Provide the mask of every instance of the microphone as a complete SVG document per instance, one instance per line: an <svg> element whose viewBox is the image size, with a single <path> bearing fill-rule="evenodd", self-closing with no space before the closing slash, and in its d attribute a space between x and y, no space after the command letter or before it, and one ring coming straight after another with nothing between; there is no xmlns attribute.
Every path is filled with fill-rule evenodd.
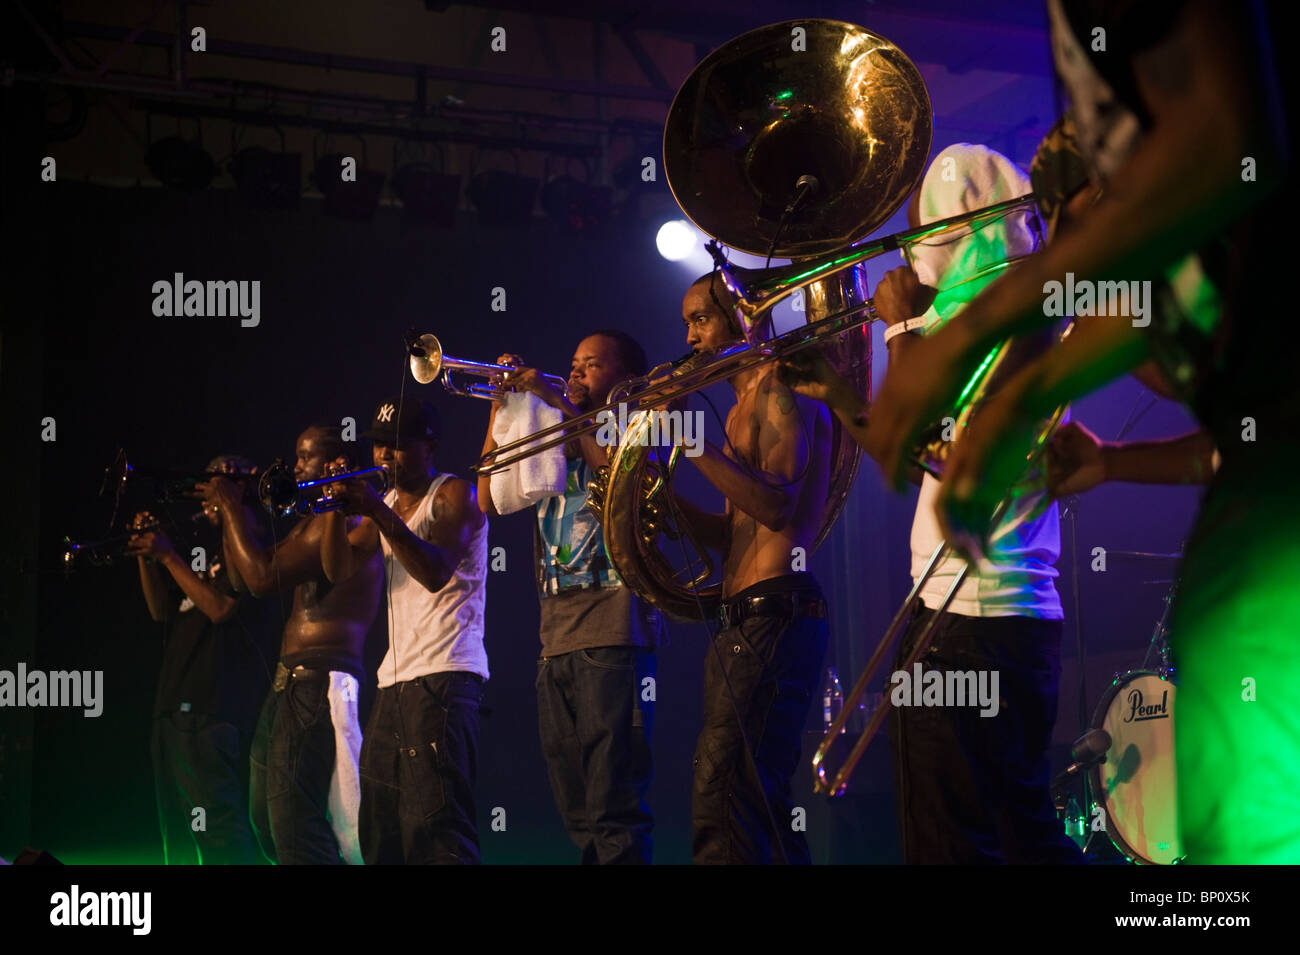
<svg viewBox="0 0 1300 955"><path fill-rule="evenodd" d="M796 193L785 210L785 215L791 215L805 198L818 192L820 188L820 182L817 177L809 174L803 174L796 181Z"/></svg>
<svg viewBox="0 0 1300 955"><path fill-rule="evenodd" d="M1053 780L1052 788L1057 788L1081 772L1105 760L1105 755L1112 743L1112 738L1106 731L1094 728L1087 732L1073 743L1071 749L1072 763Z"/></svg>
<svg viewBox="0 0 1300 955"><path fill-rule="evenodd" d="M427 357L427 352L423 347L419 345L419 340L421 336L414 328L408 328L403 336L403 342L410 356L418 358L423 358Z"/></svg>

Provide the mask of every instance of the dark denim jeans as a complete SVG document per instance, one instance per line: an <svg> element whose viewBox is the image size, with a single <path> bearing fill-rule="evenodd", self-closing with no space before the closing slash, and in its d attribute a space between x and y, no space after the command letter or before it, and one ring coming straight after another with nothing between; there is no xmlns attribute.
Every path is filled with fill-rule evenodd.
<svg viewBox="0 0 1300 955"><path fill-rule="evenodd" d="M361 781L360 838L365 864L478 864L480 860L474 795L483 679L472 673L449 670L379 689L364 735L360 764Z"/></svg>
<svg viewBox="0 0 1300 955"><path fill-rule="evenodd" d="M906 864L1053 864L1082 862L1082 855L1058 822L1050 797L1047 751L1056 717L1060 674L1059 648L1063 622L1017 616L979 618L947 614L920 660L923 670L998 671L1000 705L996 716L981 716L979 706L896 706L890 716L900 830ZM920 607L900 642L894 670L898 669L933 611Z"/></svg>
<svg viewBox="0 0 1300 955"><path fill-rule="evenodd" d="M250 811L254 829L265 856L281 865L300 864L344 865L336 836L329 820L329 790L334 771L336 742L328 695L330 683L328 670L310 670L289 680L283 690L270 690L257 725L251 755Z"/></svg>
<svg viewBox="0 0 1300 955"><path fill-rule="evenodd" d="M653 817L644 798L652 777L652 745L653 701L643 699L643 679L656 675L656 653L637 647L609 647L577 651L539 660L537 682L540 738L553 794L571 839L578 846L582 864L649 864L652 860Z"/></svg>
<svg viewBox="0 0 1300 955"><path fill-rule="evenodd" d="M704 722L694 756L693 819L693 859L696 864L810 864L811 858L805 835L792 829L791 780L799 765L803 730L817 685L829 638L826 619L755 616L718 632L706 657L704 687ZM738 712L751 750L747 755L737 721Z"/></svg>
<svg viewBox="0 0 1300 955"><path fill-rule="evenodd" d="M248 799L249 736L234 725L204 714L173 712L154 718L152 748L157 806L165 864L258 864L262 862L249 824ZM203 808L204 829L194 830L194 808Z"/></svg>

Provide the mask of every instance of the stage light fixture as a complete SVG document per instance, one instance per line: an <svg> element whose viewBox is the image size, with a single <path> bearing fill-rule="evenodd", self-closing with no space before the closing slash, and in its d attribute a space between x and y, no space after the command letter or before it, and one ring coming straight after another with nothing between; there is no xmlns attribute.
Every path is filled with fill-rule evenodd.
<svg viewBox="0 0 1300 955"><path fill-rule="evenodd" d="M460 194L461 181L459 176L438 171L431 163L413 162L399 167L394 175L393 188L403 205L403 216L405 221L435 224L453 228Z"/></svg>
<svg viewBox="0 0 1300 955"><path fill-rule="evenodd" d="M250 147L237 152L230 164L230 171L240 192L253 207L258 208L293 210L298 208L301 194L301 153L275 153L262 147Z"/></svg>
<svg viewBox="0 0 1300 955"><path fill-rule="evenodd" d="M476 174L470 181L468 194L476 209L481 223L490 226L507 226L527 224L531 220L534 202L540 181L536 178L523 176L494 169Z"/></svg>
<svg viewBox="0 0 1300 955"><path fill-rule="evenodd" d="M386 176L381 172L357 167L355 181L343 181L341 177L344 154L332 153L320 157L315 163L313 178L317 187L325 198L325 210L327 214L352 220L367 220L373 217Z"/></svg>
<svg viewBox="0 0 1300 955"><path fill-rule="evenodd" d="M665 222L660 228L656 236L656 246L662 257L670 261L681 261L689 256L698 242L695 228L685 220L677 219Z"/></svg>
<svg viewBox="0 0 1300 955"><path fill-rule="evenodd" d="M186 192L197 192L207 187L217 172L215 163L200 145L175 137L167 137L153 142L148 148L146 160L152 174L165 185Z"/></svg>

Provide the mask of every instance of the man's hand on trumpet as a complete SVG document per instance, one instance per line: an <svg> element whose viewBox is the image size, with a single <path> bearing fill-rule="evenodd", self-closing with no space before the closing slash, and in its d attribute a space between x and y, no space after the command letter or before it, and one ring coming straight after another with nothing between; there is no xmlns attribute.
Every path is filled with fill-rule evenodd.
<svg viewBox="0 0 1300 955"><path fill-rule="evenodd" d="M516 391L532 393L548 405L564 412L568 412L568 406L563 395L552 386L538 369L528 366L522 357L507 353L498 357L496 364L508 365L515 369L507 375L492 380L495 385L506 385ZM579 398L585 397L585 390L580 384L576 386L583 394L573 399L575 403L581 403ZM571 397L575 386L571 381L570 386Z"/></svg>
<svg viewBox="0 0 1300 955"><path fill-rule="evenodd" d="M333 483L323 486L325 497L332 499L342 498L345 502L342 509L345 513L372 517L383 505L383 498L376 490L372 483L361 478L353 478L346 481ZM324 478L346 473L352 468L344 457L339 457L324 465Z"/></svg>
<svg viewBox="0 0 1300 955"><path fill-rule="evenodd" d="M242 482L222 475L214 475L208 480L195 485L195 496L203 500L205 509L212 507L219 513L224 510L234 510L241 505L244 490Z"/></svg>
<svg viewBox="0 0 1300 955"><path fill-rule="evenodd" d="M157 529L157 522L149 511L140 511L132 519L132 530L139 530L127 542L126 555L162 560L176 552L168 536Z"/></svg>

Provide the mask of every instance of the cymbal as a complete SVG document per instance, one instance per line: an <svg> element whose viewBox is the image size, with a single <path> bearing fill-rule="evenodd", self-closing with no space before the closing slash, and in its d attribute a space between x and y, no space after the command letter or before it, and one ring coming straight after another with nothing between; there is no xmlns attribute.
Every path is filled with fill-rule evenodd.
<svg viewBox="0 0 1300 955"><path fill-rule="evenodd" d="M1172 561L1180 561L1184 555L1180 553L1160 553L1125 551L1108 550L1106 553L1108 558L1119 558L1135 560L1144 560L1153 561L1157 560Z"/></svg>

